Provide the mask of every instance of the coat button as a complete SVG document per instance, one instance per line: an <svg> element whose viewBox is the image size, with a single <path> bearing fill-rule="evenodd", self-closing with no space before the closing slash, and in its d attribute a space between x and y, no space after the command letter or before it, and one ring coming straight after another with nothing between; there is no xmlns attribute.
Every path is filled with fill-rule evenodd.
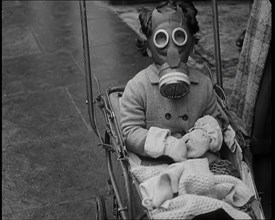
<svg viewBox="0 0 275 220"><path fill-rule="evenodd" d="M184 114L183 116L179 116L183 119L181 120L187 121L188 119L188 115Z"/></svg>
<svg viewBox="0 0 275 220"><path fill-rule="evenodd" d="M166 112L165 117L167 120L171 119L171 114L169 113L167 113Z"/></svg>

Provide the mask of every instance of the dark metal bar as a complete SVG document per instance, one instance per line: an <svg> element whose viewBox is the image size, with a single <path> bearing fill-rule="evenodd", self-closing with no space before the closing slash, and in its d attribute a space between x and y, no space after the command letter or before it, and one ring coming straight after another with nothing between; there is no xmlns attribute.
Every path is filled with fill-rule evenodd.
<svg viewBox="0 0 275 220"><path fill-rule="evenodd" d="M128 162L122 161L121 162L122 168L125 181L125 186L127 198L127 202L128 212L129 219L133 219L133 212L131 191L131 185L129 177L128 168Z"/></svg>
<svg viewBox="0 0 275 220"><path fill-rule="evenodd" d="M109 173L111 182L114 190L118 205L119 209L121 209L120 212L122 219L128 219L127 216L127 210L124 210L124 209L119 192L117 185L115 181L114 173L112 165L111 156L111 152L107 150L106 151L106 160L107 164L108 172Z"/></svg>
<svg viewBox="0 0 275 220"><path fill-rule="evenodd" d="M223 88L222 77L221 61L220 48L219 31L218 17L217 0L212 0L212 16L213 20L214 38L215 52L216 70L217 84L222 88Z"/></svg>
<svg viewBox="0 0 275 220"><path fill-rule="evenodd" d="M88 106L88 111L91 124L92 127L97 136L100 136L99 132L96 125L95 114L93 104L93 95L91 71L90 59L89 40L88 32L87 19L86 6L86 2L85 0L79 0L81 18L82 32L83 47L84 55L84 62L85 68L86 84L87 100L86 102Z"/></svg>

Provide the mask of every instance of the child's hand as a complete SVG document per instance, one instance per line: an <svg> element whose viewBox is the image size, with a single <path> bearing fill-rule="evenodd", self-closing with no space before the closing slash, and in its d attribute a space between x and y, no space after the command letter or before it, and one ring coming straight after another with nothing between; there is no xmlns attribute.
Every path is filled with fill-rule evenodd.
<svg viewBox="0 0 275 220"><path fill-rule="evenodd" d="M172 133L171 136L172 136L179 139L182 138L183 135L181 133L177 132L176 133Z"/></svg>
<svg viewBox="0 0 275 220"><path fill-rule="evenodd" d="M187 151L186 147L185 140L181 138L181 139L176 138L172 136L168 136L170 137L167 137L165 146L164 155L168 156L174 160L175 162L179 162L183 161L187 159L186 156Z"/></svg>
<svg viewBox="0 0 275 220"><path fill-rule="evenodd" d="M196 158L200 157L206 153L209 149L209 143L210 141L207 134L204 130L200 129L195 129L183 136L183 138L182 138L186 144L187 152L187 158Z"/></svg>

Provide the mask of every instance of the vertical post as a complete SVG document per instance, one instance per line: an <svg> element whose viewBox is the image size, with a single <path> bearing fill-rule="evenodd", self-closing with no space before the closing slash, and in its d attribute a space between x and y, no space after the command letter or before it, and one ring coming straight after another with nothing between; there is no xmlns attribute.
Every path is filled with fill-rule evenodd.
<svg viewBox="0 0 275 220"><path fill-rule="evenodd" d="M86 79L86 86L87 98L86 102L88 106L88 112L91 124L92 127L95 133L99 136L98 130L96 126L95 119L95 114L93 106L93 96L92 83L91 70L90 59L89 40L88 31L87 20L86 5L86 1L84 0L80 0L79 2L81 19L82 33L83 48L84 56L85 73Z"/></svg>
<svg viewBox="0 0 275 220"><path fill-rule="evenodd" d="M219 31L218 17L217 0L212 0L212 16L213 20L214 38L215 52L216 70L217 83L222 89L223 87L222 78L221 61L220 48Z"/></svg>

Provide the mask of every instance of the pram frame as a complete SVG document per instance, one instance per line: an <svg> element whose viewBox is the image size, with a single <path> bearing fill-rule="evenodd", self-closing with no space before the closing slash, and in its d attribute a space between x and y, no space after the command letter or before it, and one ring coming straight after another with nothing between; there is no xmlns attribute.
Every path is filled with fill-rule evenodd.
<svg viewBox="0 0 275 220"><path fill-rule="evenodd" d="M110 98L110 94L118 92L123 92L124 88L120 87L112 88L107 90L105 96L101 94L100 89L98 89L98 95L94 100L91 72L88 29L87 25L86 4L86 0L79 0L80 11L81 15L82 34L84 57L85 72L86 80L87 98L86 103L88 106L88 113L93 130L100 140L100 144L105 151L108 174L110 178L108 182L114 195L118 207L116 211L116 216L122 219L133 219L133 209L131 187L131 180L137 189L138 188L138 184L134 177L129 170L128 153L122 139L122 135L119 127L119 123L112 107ZM213 24L214 34L215 52L215 56L217 71L217 83L213 85L218 89L218 93L221 90L224 96L218 100L220 105L224 110L226 107L226 98L223 92L222 85L222 77L221 66L220 49L219 34L218 19L217 0L212 0ZM127 205L123 204L121 196L115 179L112 162L111 155L112 152L116 152L117 160L121 166L126 189ZM104 139L101 135L97 126L95 115L94 106L93 106L96 102L104 115L107 128L106 129ZM144 209L145 210L138 219L149 218L151 217L149 211ZM255 196L259 201L259 197L252 177L252 181L255 188ZM261 216L264 218L263 210L260 203ZM209 70L210 77L213 83L211 72Z"/></svg>
<svg viewBox="0 0 275 220"><path fill-rule="evenodd" d="M114 114L108 109L105 98L101 95L98 96L96 100L94 100L93 95L93 86L91 74L90 54L89 47L89 39L87 21L86 4L86 0L80 0L79 3L81 19L82 33L84 59L86 82L87 98L86 103L88 106L88 114L90 119L91 125L95 133L100 139L100 144L105 150L106 159L108 172L109 173L111 185L117 200L118 206L118 211L122 218L123 219L131 218L132 216L131 212L132 208L130 203L131 199L129 183L128 173L128 167L126 164L126 156L123 154L126 152L126 148L122 144L121 134L118 138L116 135L114 137L116 137L117 143L116 143L119 148L112 148L111 142L110 135L115 135L114 128L118 133L119 131L118 126L114 127L111 126L111 120L116 120ZM111 159L111 151L116 151L120 163L123 170L123 175L125 179L127 196L128 206L124 207L121 201L121 198L118 192L118 188L114 176ZM97 126L95 117L95 113L93 104L97 102L101 103L99 105L103 113L106 120L107 129L105 134L105 138L101 137L99 130ZM121 149L125 148L125 150Z"/></svg>

